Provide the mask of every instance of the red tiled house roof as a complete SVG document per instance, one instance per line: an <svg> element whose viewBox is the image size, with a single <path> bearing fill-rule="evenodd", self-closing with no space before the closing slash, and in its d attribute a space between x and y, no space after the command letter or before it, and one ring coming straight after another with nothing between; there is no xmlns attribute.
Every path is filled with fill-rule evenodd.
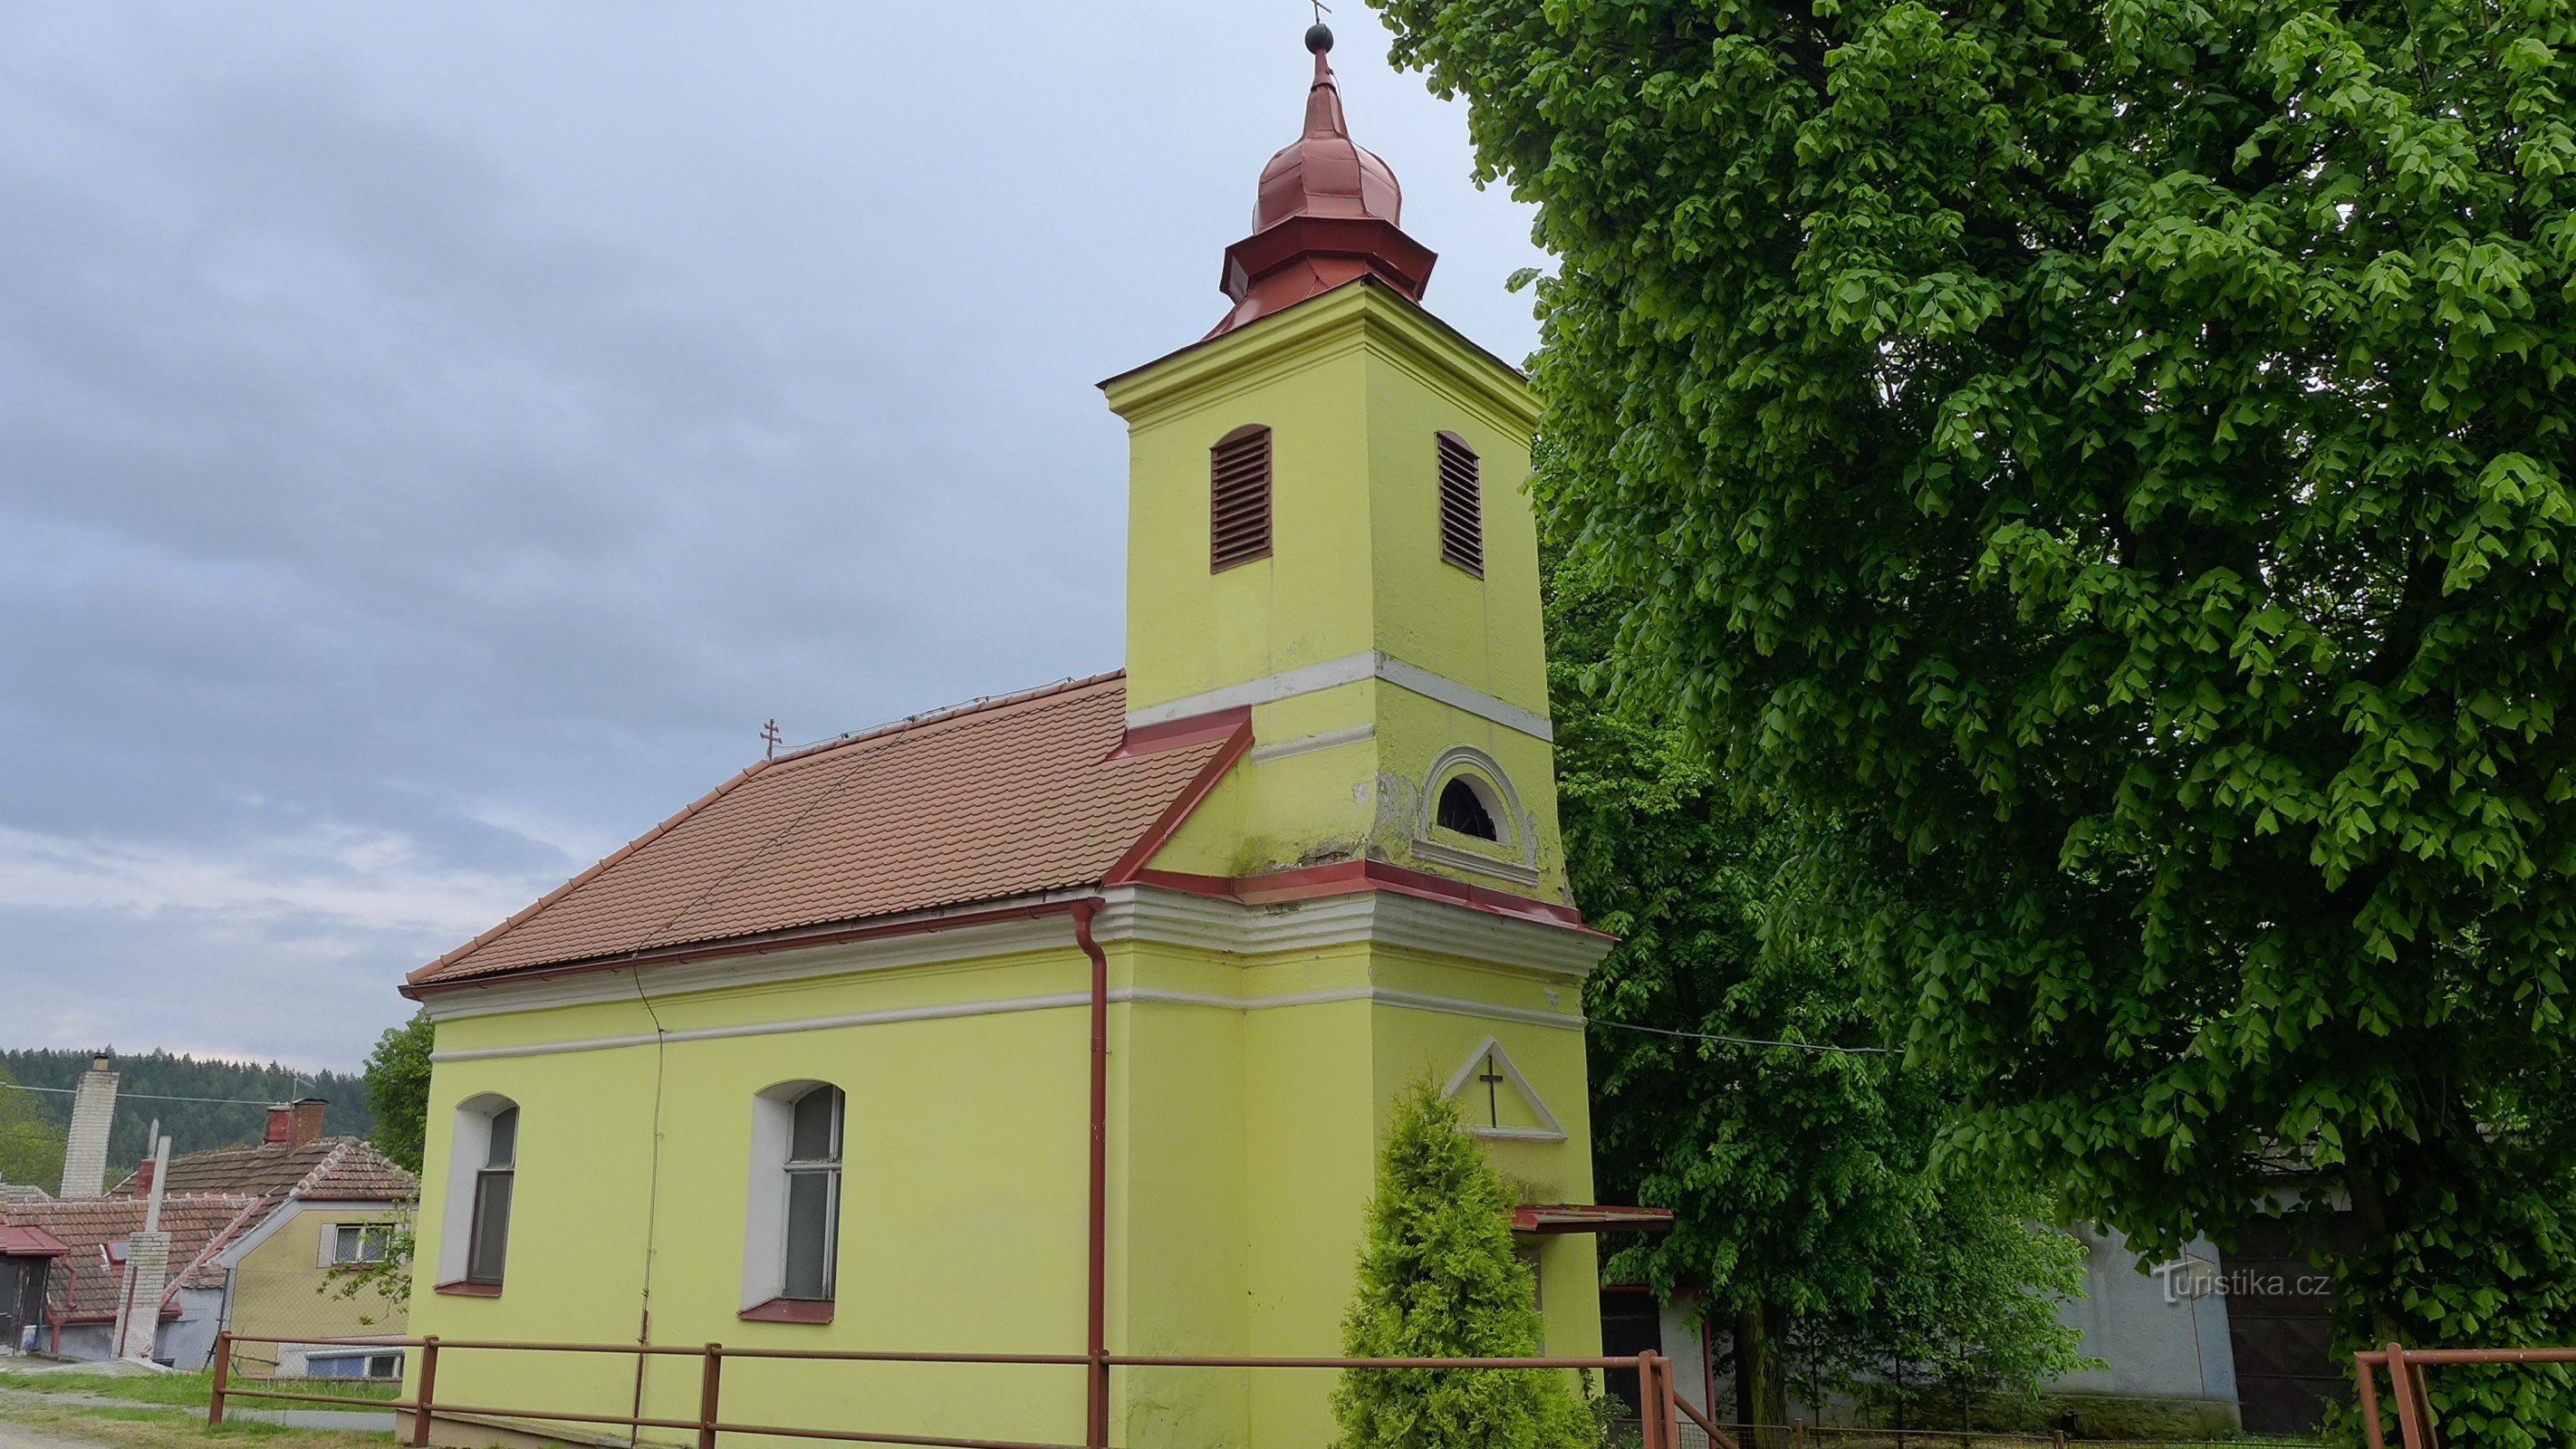
<svg viewBox="0 0 2576 1449"><path fill-rule="evenodd" d="M38 1202L0 1202L0 1225L39 1228L74 1250L48 1281L48 1313L66 1321L113 1320L125 1269L107 1260L103 1247L128 1240L143 1228L148 1207L146 1198L113 1196ZM171 1235L171 1274L161 1308L170 1312L172 1296L184 1288L221 1287L223 1272L213 1261L222 1248L265 1217L266 1199L244 1194L168 1194L163 1203L159 1226Z"/></svg>
<svg viewBox="0 0 2576 1449"><path fill-rule="evenodd" d="M418 1196L418 1184L413 1175L358 1138L330 1137L293 1146L277 1143L203 1151L171 1158L165 1189L171 1193L223 1193L249 1195L272 1201L290 1198L323 1201L410 1201ZM137 1180L131 1176L114 1190L120 1194L132 1194Z"/></svg>
<svg viewBox="0 0 2576 1449"><path fill-rule="evenodd" d="M671 819L501 925L409 976L408 990L703 943L752 940L775 933L1066 889L1100 882L1163 818L1230 765L1248 738L1248 726L1143 752L1122 752L1126 711L1123 674L1108 674L926 717L756 764Z"/></svg>

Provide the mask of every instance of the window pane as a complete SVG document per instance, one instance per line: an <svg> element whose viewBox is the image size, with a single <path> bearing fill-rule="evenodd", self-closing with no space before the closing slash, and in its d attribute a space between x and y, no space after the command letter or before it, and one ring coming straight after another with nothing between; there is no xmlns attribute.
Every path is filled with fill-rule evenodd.
<svg viewBox="0 0 2576 1449"><path fill-rule="evenodd" d="M508 1171L486 1171L478 1175L468 1255L467 1280L478 1283L495 1284L501 1283L507 1248L513 1177Z"/></svg>
<svg viewBox="0 0 2576 1449"><path fill-rule="evenodd" d="M841 1092L837 1088L821 1087L808 1092L795 1103L789 1155L791 1161L818 1162L837 1160Z"/></svg>
<svg viewBox="0 0 2576 1449"><path fill-rule="evenodd" d="M518 1109L511 1107L495 1114L490 1118L488 1147L484 1166L489 1167L509 1167L515 1164L515 1137Z"/></svg>
<svg viewBox="0 0 2576 1449"><path fill-rule="evenodd" d="M361 1255L361 1236L358 1227L342 1226L335 1229L335 1242L332 1261L342 1263L358 1261Z"/></svg>
<svg viewBox="0 0 2576 1449"><path fill-rule="evenodd" d="M789 1173L784 1298L828 1301L832 1296L836 1231L835 1216L838 1176L834 1171Z"/></svg>
<svg viewBox="0 0 2576 1449"><path fill-rule="evenodd" d="M348 1357L310 1358L307 1366L309 1376L319 1378L355 1378L359 1376L364 1360Z"/></svg>

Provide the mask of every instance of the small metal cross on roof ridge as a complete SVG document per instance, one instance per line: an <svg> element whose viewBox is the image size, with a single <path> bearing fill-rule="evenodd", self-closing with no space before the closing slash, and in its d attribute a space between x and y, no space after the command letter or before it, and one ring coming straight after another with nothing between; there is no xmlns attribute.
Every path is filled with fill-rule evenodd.
<svg viewBox="0 0 2576 1449"><path fill-rule="evenodd" d="M773 717L766 722L762 728L761 735L766 745L765 758L774 760L777 749L783 740L777 721Z"/></svg>
<svg viewBox="0 0 2576 1449"><path fill-rule="evenodd" d="M1488 1086L1490 1125L1499 1127L1498 1086L1507 1079L1497 1070L1493 1051L1487 1053L1486 1070L1477 1078Z"/></svg>

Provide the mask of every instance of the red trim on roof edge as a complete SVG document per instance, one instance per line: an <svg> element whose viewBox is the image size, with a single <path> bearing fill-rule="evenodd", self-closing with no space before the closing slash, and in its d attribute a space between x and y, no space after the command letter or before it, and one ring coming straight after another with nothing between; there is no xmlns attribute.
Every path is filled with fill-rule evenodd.
<svg viewBox="0 0 2576 1449"><path fill-rule="evenodd" d="M1112 760L1136 757L1224 738L1239 728L1248 727L1251 715L1250 706L1239 706L1234 708L1124 731L1120 745L1105 758Z"/></svg>
<svg viewBox="0 0 2576 1449"><path fill-rule="evenodd" d="M1113 864L1103 878L1103 884L1113 886L1129 883L1167 842L1236 762L1251 749L1253 739L1249 708L1242 709L1223 745L1147 831Z"/></svg>
<svg viewBox="0 0 2576 1449"><path fill-rule="evenodd" d="M739 937L713 942L648 949L617 956L473 976L450 982L406 983L400 992L415 1001L431 994L578 975L733 956L749 956L1068 913L1076 900L1089 898L1072 896L1023 906L950 914L863 926L804 928L776 935Z"/></svg>
<svg viewBox="0 0 2576 1449"><path fill-rule="evenodd" d="M1363 860L1234 878L1147 869L1135 872L1134 882L1194 894L1239 900L1246 904L1267 904L1382 890L1581 931L1608 939L1608 934L1582 924L1580 912L1569 907L1407 869L1384 862Z"/></svg>

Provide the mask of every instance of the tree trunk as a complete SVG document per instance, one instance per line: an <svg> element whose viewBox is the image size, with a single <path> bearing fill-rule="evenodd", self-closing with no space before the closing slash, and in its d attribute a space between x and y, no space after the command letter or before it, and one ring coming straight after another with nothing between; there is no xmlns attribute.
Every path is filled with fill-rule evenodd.
<svg viewBox="0 0 2576 1449"><path fill-rule="evenodd" d="M1735 1346L1736 1401L1739 1414L1750 1424L1784 1426L1789 1416L1785 1352L1789 1315L1776 1305L1760 1304L1740 1309L1735 1316ZM1755 1431L1746 1442L1750 1449L1787 1449L1790 1439L1784 1427Z"/></svg>

